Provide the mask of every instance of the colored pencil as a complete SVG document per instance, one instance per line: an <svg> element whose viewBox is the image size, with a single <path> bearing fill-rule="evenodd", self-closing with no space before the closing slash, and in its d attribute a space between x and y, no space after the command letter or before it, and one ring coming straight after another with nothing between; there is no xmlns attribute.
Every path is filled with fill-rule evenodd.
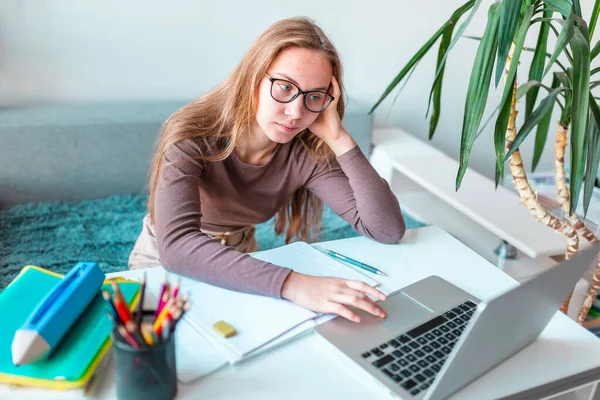
<svg viewBox="0 0 600 400"><path fill-rule="evenodd" d="M155 318L158 316L162 308L163 305L164 307L163 299L165 295L165 292L168 290L169 286L168 275L165 271L165 277L164 281L162 285L160 294L158 298L159 302L158 306L155 312Z"/></svg>
<svg viewBox="0 0 600 400"><path fill-rule="evenodd" d="M107 307L109 311L113 316L116 321L114 322L118 322L120 319L119 314L112 300L111 293L107 290L102 290L102 294L108 306L109 307Z"/></svg>
<svg viewBox="0 0 600 400"><path fill-rule="evenodd" d="M169 319L165 319L162 324L161 330L162 330L161 334L163 340L167 340L170 333L170 329L171 323Z"/></svg>
<svg viewBox="0 0 600 400"><path fill-rule="evenodd" d="M169 299L167 303L162 309L160 313L156 319L155 319L153 327L154 331L159 335L161 334L162 324L164 320L169 318L168 316L171 311L172 313L175 300L176 299Z"/></svg>
<svg viewBox="0 0 600 400"><path fill-rule="evenodd" d="M152 326L146 323L143 323L141 327L141 331L144 339L146 343L151 347L154 343L153 334L152 336L153 331Z"/></svg>
<svg viewBox="0 0 600 400"><path fill-rule="evenodd" d="M113 281L111 284L113 290L113 294L114 300L117 300L122 302L125 304L127 304L125 300L119 287L117 282Z"/></svg>
<svg viewBox="0 0 600 400"><path fill-rule="evenodd" d="M122 326L118 326L118 331L119 333L125 340L128 343L134 348L138 349L140 346L136 341L129 333L125 327L125 326L120 325Z"/></svg>
<svg viewBox="0 0 600 400"><path fill-rule="evenodd" d="M178 278L175 283L174 286L173 293L172 297L175 298L177 297L179 292L180 286L181 278Z"/></svg>
<svg viewBox="0 0 600 400"><path fill-rule="evenodd" d="M125 324L126 329L131 336L135 339L136 343L141 344L145 344L145 341L139 329L139 327L132 319Z"/></svg>
<svg viewBox="0 0 600 400"><path fill-rule="evenodd" d="M136 324L139 326L141 325L143 314L143 306L145 293L146 283L146 273L144 272L140 289L141 292L137 309L137 312L135 320Z"/></svg>
<svg viewBox="0 0 600 400"><path fill-rule="evenodd" d="M131 320L131 314L126 304L117 299L115 299L115 306L121 321L124 324Z"/></svg>

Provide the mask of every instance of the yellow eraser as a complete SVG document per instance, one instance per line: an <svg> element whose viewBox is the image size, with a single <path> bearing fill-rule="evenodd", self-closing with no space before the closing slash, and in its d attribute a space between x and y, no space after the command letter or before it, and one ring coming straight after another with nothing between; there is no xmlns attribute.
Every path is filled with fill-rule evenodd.
<svg viewBox="0 0 600 400"><path fill-rule="evenodd" d="M223 321L219 321L215 323L214 323L212 327L217 333L225 338L228 338L233 336L237 333L235 329L225 322Z"/></svg>

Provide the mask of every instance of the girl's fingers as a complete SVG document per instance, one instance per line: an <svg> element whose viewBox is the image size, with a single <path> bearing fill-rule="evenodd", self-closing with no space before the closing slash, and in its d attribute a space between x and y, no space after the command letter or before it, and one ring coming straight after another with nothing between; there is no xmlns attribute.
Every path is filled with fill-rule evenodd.
<svg viewBox="0 0 600 400"><path fill-rule="evenodd" d="M332 75L332 83L333 93L333 97L337 100L341 92L338 81L337 80L335 77L335 75Z"/></svg>
<svg viewBox="0 0 600 400"><path fill-rule="evenodd" d="M331 300L337 303L345 304L346 305L350 305L356 308L361 309L369 313L379 317L384 318L386 314L384 310L382 309L375 303L370 299L363 293L351 290L351 291L347 293L340 293L334 294L330 296Z"/></svg>
<svg viewBox="0 0 600 400"><path fill-rule="evenodd" d="M380 291L376 289L361 281L348 280L345 281L345 285L350 288L364 293L372 296L382 301L386 300L387 296Z"/></svg>
<svg viewBox="0 0 600 400"><path fill-rule="evenodd" d="M360 322L360 317L342 304L335 302L330 302L331 306L326 308L330 309L329 310L325 312L329 312L337 314L340 316L345 318L353 322Z"/></svg>

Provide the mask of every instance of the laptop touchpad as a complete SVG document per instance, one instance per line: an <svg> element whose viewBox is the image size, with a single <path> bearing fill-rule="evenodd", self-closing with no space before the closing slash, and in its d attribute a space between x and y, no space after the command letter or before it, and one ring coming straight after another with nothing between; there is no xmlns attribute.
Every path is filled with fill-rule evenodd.
<svg viewBox="0 0 600 400"><path fill-rule="evenodd" d="M390 297L386 301L378 304L387 312L387 317L381 321L382 325L389 330L393 334L410 328L429 319L433 311L408 295L403 292L399 292Z"/></svg>

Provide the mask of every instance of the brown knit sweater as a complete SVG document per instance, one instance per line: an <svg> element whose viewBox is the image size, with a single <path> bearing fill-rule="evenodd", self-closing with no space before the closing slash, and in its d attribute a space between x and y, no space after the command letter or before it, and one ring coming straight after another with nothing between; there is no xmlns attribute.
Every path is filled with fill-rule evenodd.
<svg viewBox="0 0 600 400"><path fill-rule="evenodd" d="M269 162L259 166L245 164L233 153L222 162L208 162L190 158L204 154L201 146L190 139L171 146L164 160L155 196L155 226L161 262L167 270L211 284L233 290L280 298L283 282L291 271L240 252L202 233L200 227L207 231L224 232L264 222L272 218L290 196L299 188L305 187L317 196L361 234L384 243L397 243L405 233L405 225L398 202L385 180L380 177L357 146L337 158L337 162L330 165L317 163L298 140L293 140L276 148Z"/></svg>

